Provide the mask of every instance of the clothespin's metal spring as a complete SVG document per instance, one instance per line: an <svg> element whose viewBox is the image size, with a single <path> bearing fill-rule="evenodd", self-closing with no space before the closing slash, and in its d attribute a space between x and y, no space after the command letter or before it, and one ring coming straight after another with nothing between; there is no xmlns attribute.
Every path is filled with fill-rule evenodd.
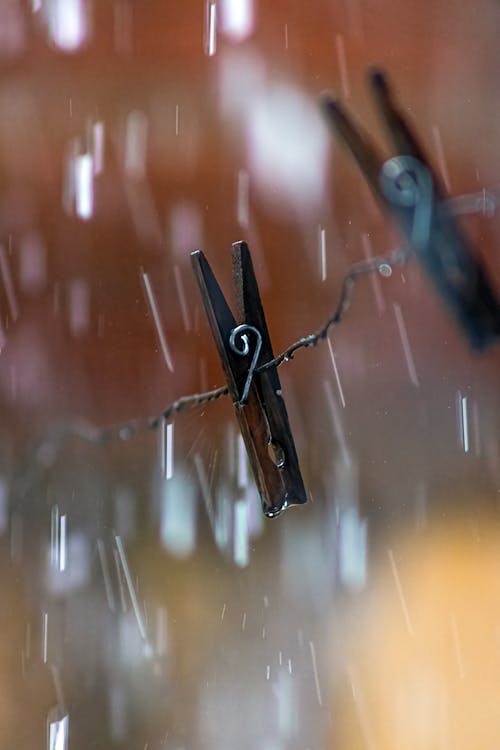
<svg viewBox="0 0 500 750"><path fill-rule="evenodd" d="M431 176L428 169L419 160L412 156L397 156L386 161L383 165L379 179L380 185L385 196L391 203L405 208L414 209L413 222L411 233L411 245L417 252L423 252L427 249L429 242L432 217L433 199L433 185Z"/></svg>
<svg viewBox="0 0 500 750"><path fill-rule="evenodd" d="M254 326L247 324L241 324L231 331L229 342L231 348L237 355L246 356L250 353L250 347L248 337L246 331L250 331L255 335L256 341L255 348L250 366L248 372L244 388L238 403L240 406L246 403L261 349L262 343L262 337L260 331ZM237 343L238 336L244 347L240 348Z"/></svg>

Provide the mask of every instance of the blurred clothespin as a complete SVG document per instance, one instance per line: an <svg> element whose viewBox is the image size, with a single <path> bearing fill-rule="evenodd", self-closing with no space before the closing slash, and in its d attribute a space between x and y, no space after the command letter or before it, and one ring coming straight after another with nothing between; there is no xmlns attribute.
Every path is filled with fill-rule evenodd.
<svg viewBox="0 0 500 750"><path fill-rule="evenodd" d="M274 358L269 335L248 246L243 241L233 244L233 275L237 304L237 323L203 253L198 250L191 254L192 263L212 333L217 346L257 487L261 497L264 515L274 518L291 505L302 504L307 500L276 366L259 369Z"/></svg>
<svg viewBox="0 0 500 750"><path fill-rule="evenodd" d="M474 253L451 210L446 192L409 125L394 101L391 89L383 72L374 69L369 78L375 102L397 152L396 156L386 161L367 135L356 125L337 98L328 93L322 96L322 108L330 125L347 145L377 198L398 224L404 235L410 248L416 255L471 344L474 348L482 349L500 337L500 304L483 265Z"/></svg>

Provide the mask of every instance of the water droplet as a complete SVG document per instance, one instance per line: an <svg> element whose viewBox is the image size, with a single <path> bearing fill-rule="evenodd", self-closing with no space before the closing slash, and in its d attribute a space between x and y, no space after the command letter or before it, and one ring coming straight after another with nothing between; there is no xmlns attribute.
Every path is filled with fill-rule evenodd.
<svg viewBox="0 0 500 750"><path fill-rule="evenodd" d="M383 263L379 265L378 270L381 275L385 277L390 277L392 274L392 268L390 264L387 263Z"/></svg>

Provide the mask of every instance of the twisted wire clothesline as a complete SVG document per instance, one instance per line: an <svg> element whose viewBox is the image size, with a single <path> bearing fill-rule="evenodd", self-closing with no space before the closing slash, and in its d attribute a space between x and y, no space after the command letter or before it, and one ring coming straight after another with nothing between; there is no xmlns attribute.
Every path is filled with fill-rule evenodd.
<svg viewBox="0 0 500 750"><path fill-rule="evenodd" d="M125 441L146 430L154 430L172 421L176 415L195 407L209 403L229 394L228 386L222 386L212 390L180 397L168 405L158 417L132 419L126 423L108 428L99 428L82 420L77 420L71 423L54 428L39 439L31 449L26 460L22 462L14 476L14 495L21 499L26 497L37 483L39 472L48 469L54 464L65 441L69 439L78 439L94 445L102 445L116 438ZM275 358L259 366L253 372L261 372L272 367L278 367L282 364L291 360L298 349L313 347L326 338L331 327L341 322L351 303L354 284L360 276L377 270L387 276L391 275L393 266L404 264L411 253L409 248L395 250L388 254L357 262L349 267L343 278L338 302L332 314L317 331L301 338L293 343Z"/></svg>
<svg viewBox="0 0 500 750"><path fill-rule="evenodd" d="M351 303L353 288L358 277L377 270L385 271L385 275L390 275L394 266L404 264L411 252L407 249L398 249L388 254L357 262L350 266L344 276L338 302L332 314L316 332L307 335L294 342L276 357L255 368L254 373L260 373L272 367L278 367L282 364L291 360L299 349L313 347L326 338L331 327L341 322ZM161 425L172 421L175 416L189 409L209 403L229 394L228 386L222 386L212 390L180 397L168 405L159 416L147 418L139 418L118 426L101 429L80 421L59 429L49 440L53 442L71 436L96 444L102 444L115 437L125 440L146 429L156 429ZM47 437L40 445L42 447L48 443Z"/></svg>
<svg viewBox="0 0 500 750"><path fill-rule="evenodd" d="M222 386L212 390L180 397L168 405L159 416L131 420L126 423L108 428L99 428L80 420L55 429L39 441L35 449L35 462L30 462L31 471L35 470L32 463L49 466L55 458L58 446L67 438L77 438L96 445L101 445L115 438L126 440L147 429L156 429L160 426L173 421L175 416L190 409L209 403L229 394L228 386ZM404 265L412 253L410 246L405 246L387 254L356 262L349 267L343 278L338 302L332 314L316 332L307 335L294 342L275 358L255 368L255 374L280 365L291 360L299 349L313 347L327 338L330 328L342 321L351 303L354 285L360 276L377 271L386 276L391 276L393 266ZM496 213L498 201L498 190L490 191L483 190L479 193L450 197L445 200L453 214L480 214L491 216Z"/></svg>

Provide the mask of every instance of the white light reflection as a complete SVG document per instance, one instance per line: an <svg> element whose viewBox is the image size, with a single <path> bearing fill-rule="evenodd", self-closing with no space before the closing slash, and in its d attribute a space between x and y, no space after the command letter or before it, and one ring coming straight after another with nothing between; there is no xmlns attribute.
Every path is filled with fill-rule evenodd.
<svg viewBox="0 0 500 750"><path fill-rule="evenodd" d="M327 277L326 245L326 229L320 226L318 228L318 243L319 247L320 269L321 281L325 281Z"/></svg>
<svg viewBox="0 0 500 750"><path fill-rule="evenodd" d="M339 526L339 573L342 584L351 589L362 589L366 583L367 561L367 525L366 520L360 520L357 508L349 507L341 511Z"/></svg>
<svg viewBox="0 0 500 750"><path fill-rule="evenodd" d="M48 750L67 750L68 742L69 716L65 715L60 719L51 721L49 717L48 724Z"/></svg>
<svg viewBox="0 0 500 750"><path fill-rule="evenodd" d="M462 414L463 438L463 442L464 452L469 452L469 439L468 418L467 401L467 397L462 397L461 402L462 410L461 408Z"/></svg>
<svg viewBox="0 0 500 750"><path fill-rule="evenodd" d="M148 135L148 118L143 112L137 111L133 111L127 116L126 123L125 148L124 161L124 168L128 177L137 180L141 180L145 178Z"/></svg>
<svg viewBox="0 0 500 750"><path fill-rule="evenodd" d="M229 48L220 58L218 66L218 78L217 93L220 99L222 114L225 118L229 117L240 123L244 122L253 102L262 95L268 85L266 66L261 56L247 48L236 51Z"/></svg>
<svg viewBox="0 0 500 750"><path fill-rule="evenodd" d="M166 427L166 468L165 466L166 478L167 480L173 478L173 437L174 425L170 422Z"/></svg>
<svg viewBox="0 0 500 750"><path fill-rule="evenodd" d="M117 683L112 684L108 692L109 706L109 721L111 738L113 742L122 742L126 739L128 728L128 718L129 714L127 710L127 698L125 689L122 683ZM131 650L130 643L127 642L125 649L130 654Z"/></svg>
<svg viewBox="0 0 500 750"><path fill-rule="evenodd" d="M249 535L251 539L258 537L262 532L264 527L261 498L254 482L249 482L249 484L245 490L245 498L247 505L247 511L248 515L247 519L249 530Z"/></svg>
<svg viewBox="0 0 500 750"><path fill-rule="evenodd" d="M186 558L193 552L196 542L196 496L194 486L188 475L178 470L172 478L162 482L160 492L160 537L163 544L172 555L179 558Z"/></svg>
<svg viewBox="0 0 500 750"><path fill-rule="evenodd" d="M63 572L66 568L67 560L67 518L66 513L59 518L60 524L59 551L59 571Z"/></svg>
<svg viewBox="0 0 500 750"><path fill-rule="evenodd" d="M93 212L93 172L94 172L92 154L86 153L75 158L74 167L75 191L75 207L76 213L81 219L86 220L91 219Z"/></svg>
<svg viewBox="0 0 500 750"><path fill-rule="evenodd" d="M367 557L368 535L367 521L360 516L358 504L359 498L359 475L357 462L348 454L348 461L337 459L332 468L331 480L327 477L327 481L334 484L335 508L335 516L338 533L338 541L337 545L339 579L342 585L351 590L360 590L365 586L367 577Z"/></svg>
<svg viewBox="0 0 500 750"><path fill-rule="evenodd" d="M250 36L253 31L254 25L254 15L253 0L220 0L221 20L221 26L223 31L227 36L232 38L237 41L241 41Z"/></svg>
<svg viewBox="0 0 500 750"><path fill-rule="evenodd" d="M276 84L259 91L247 106L248 111L245 122L249 163L259 185L267 200L272 200L277 209L284 208L288 211L292 202L297 211L306 212L321 204L325 194L325 180L328 161L327 156L330 141L325 127L319 115L317 105L297 89L285 84Z"/></svg>
<svg viewBox="0 0 500 750"><path fill-rule="evenodd" d="M59 509L57 505L56 505L52 507L51 514L51 531L50 554L50 564L56 568L59 568L60 547L59 549L60 528Z"/></svg>
<svg viewBox="0 0 500 750"><path fill-rule="evenodd" d="M238 434L237 441L237 483L239 488L242 489L246 488L248 484L248 462L246 448L242 436Z"/></svg>
<svg viewBox="0 0 500 750"><path fill-rule="evenodd" d="M218 500L216 509L216 513L214 533L215 541L219 549L226 551L230 548L233 517L233 501L230 493L224 489L218 492Z"/></svg>
<svg viewBox="0 0 500 750"><path fill-rule="evenodd" d="M73 52L83 45L87 38L89 31L89 15L87 5L85 0L52 0L48 6L48 17L49 33L52 40L57 47L66 52Z"/></svg>
<svg viewBox="0 0 500 750"><path fill-rule="evenodd" d="M465 453L469 453L469 426L468 403L468 397L462 395L460 390L457 395L457 405L460 440Z"/></svg>
<svg viewBox="0 0 500 750"><path fill-rule="evenodd" d="M217 11L217 4L211 0L206 0L205 21L205 51L208 56L214 56L216 52L216 33Z"/></svg>
<svg viewBox="0 0 500 750"><path fill-rule="evenodd" d="M104 122L98 121L93 124L92 129L93 159L93 172L94 176L102 173L104 161Z"/></svg>
<svg viewBox="0 0 500 750"><path fill-rule="evenodd" d="M83 531L74 531L70 534L67 533L67 519L66 515L59 516L56 505L52 513L52 528L51 532L52 542L47 562L46 586L49 593L54 596L63 596L81 590L87 586L91 575L91 557L90 542Z"/></svg>
<svg viewBox="0 0 500 750"><path fill-rule="evenodd" d="M291 673L282 669L279 672L277 684L275 683L273 691L277 700L277 719L279 734L285 739L291 739L298 729L297 723L298 711L295 682L291 679ZM280 667L282 660L282 654L280 651Z"/></svg>
<svg viewBox="0 0 500 750"><path fill-rule="evenodd" d="M48 653L48 612L43 612L42 615L42 657L43 663L47 663Z"/></svg>
<svg viewBox="0 0 500 750"><path fill-rule="evenodd" d="M240 567L246 567L249 562L249 537L248 512L247 501L244 499L236 502L234 506L234 561Z"/></svg>

